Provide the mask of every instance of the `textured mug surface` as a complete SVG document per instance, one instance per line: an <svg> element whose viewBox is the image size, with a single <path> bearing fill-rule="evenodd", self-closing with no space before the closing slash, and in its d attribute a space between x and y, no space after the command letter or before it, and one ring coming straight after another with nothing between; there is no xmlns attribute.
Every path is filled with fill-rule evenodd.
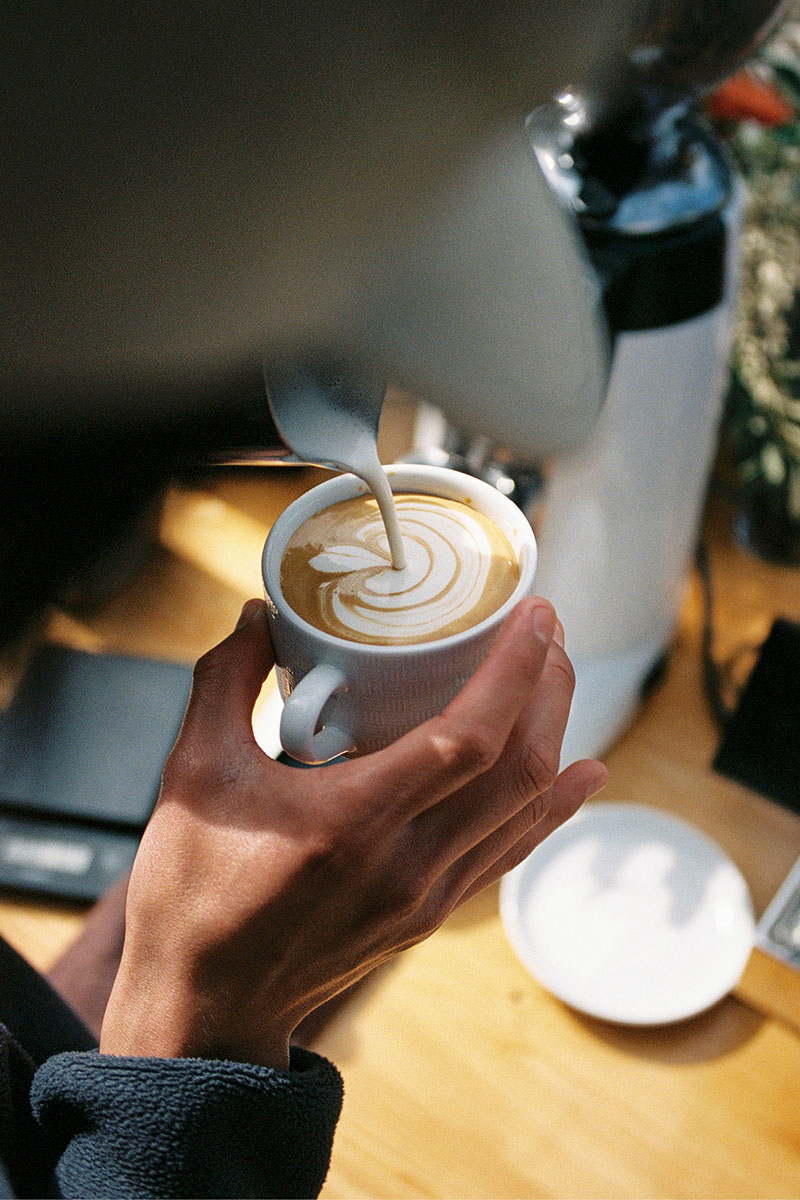
<svg viewBox="0 0 800 1200"><path fill-rule="evenodd" d="M367 494L366 484L352 475L338 476L310 490L293 503L277 518L265 545L262 566L271 633L275 649L278 686L285 703L280 738L286 752L303 762L321 762L346 752L366 753L384 746L444 708L487 655L505 617L521 598L532 593L536 564L536 543L531 527L518 507L490 485L461 473L441 468L401 464L386 468L393 491L425 493L457 501L478 509L498 525L510 542L519 562L520 580L509 598L488 619L448 637L419 644L392 646L347 641L322 632L298 616L286 602L280 583L281 562L290 536L306 518L339 501Z"/></svg>

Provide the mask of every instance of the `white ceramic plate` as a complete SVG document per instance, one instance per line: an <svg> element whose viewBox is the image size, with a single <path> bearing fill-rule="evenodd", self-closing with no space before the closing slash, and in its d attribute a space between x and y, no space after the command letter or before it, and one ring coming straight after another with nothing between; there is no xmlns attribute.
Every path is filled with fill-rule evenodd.
<svg viewBox="0 0 800 1200"><path fill-rule="evenodd" d="M626 1024L655 1025L683 1019L705 1010L730 991L739 980L753 945L755 925L750 895L742 874L716 843L688 823L641 805L593 802L557 830L501 882L501 915L512 947L536 980L567 1004L590 1015Z"/></svg>

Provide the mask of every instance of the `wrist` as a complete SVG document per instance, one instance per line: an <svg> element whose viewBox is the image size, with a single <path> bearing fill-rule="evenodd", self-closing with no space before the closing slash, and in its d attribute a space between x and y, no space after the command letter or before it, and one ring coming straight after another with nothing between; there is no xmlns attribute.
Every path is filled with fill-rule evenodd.
<svg viewBox="0 0 800 1200"><path fill-rule="evenodd" d="M246 1062L286 1071L289 1067L289 1035L266 1029L219 1031L220 1015L214 1005L202 1002L166 980L156 989L142 985L141 978L130 984L122 968L114 985L102 1024L99 1049L102 1054L123 1057L198 1058Z"/></svg>

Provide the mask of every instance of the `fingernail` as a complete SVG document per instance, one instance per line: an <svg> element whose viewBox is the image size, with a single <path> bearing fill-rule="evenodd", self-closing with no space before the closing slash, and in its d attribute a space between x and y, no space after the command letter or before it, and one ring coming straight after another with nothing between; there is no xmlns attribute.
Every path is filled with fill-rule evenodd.
<svg viewBox="0 0 800 1200"><path fill-rule="evenodd" d="M585 798L587 800L595 796L605 788L609 777L608 772L605 768L596 774L586 787Z"/></svg>
<svg viewBox="0 0 800 1200"><path fill-rule="evenodd" d="M241 628L249 622L260 610L262 606L262 602L257 599L250 599L244 604L235 627L236 631Z"/></svg>
<svg viewBox="0 0 800 1200"><path fill-rule="evenodd" d="M541 605L535 608L532 620L534 630L537 637L545 644L549 644L553 637L556 619L552 608L548 605Z"/></svg>
<svg viewBox="0 0 800 1200"><path fill-rule="evenodd" d="M565 635L563 626L560 620L556 619L553 636L553 640L563 649L565 645Z"/></svg>

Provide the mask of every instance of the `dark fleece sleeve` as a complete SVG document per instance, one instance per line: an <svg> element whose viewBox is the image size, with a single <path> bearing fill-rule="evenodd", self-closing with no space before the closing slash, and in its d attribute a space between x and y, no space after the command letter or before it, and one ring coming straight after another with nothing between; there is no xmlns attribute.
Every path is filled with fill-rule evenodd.
<svg viewBox="0 0 800 1200"><path fill-rule="evenodd" d="M333 1136L342 1101L342 1081L334 1065L311 1052L293 1047L289 1071L217 1060L122 1058L87 1052L63 1053L47 1060L36 1073L31 1093L33 1113L56 1152L56 1179L62 1197L314 1197L321 1189L329 1164Z"/></svg>

